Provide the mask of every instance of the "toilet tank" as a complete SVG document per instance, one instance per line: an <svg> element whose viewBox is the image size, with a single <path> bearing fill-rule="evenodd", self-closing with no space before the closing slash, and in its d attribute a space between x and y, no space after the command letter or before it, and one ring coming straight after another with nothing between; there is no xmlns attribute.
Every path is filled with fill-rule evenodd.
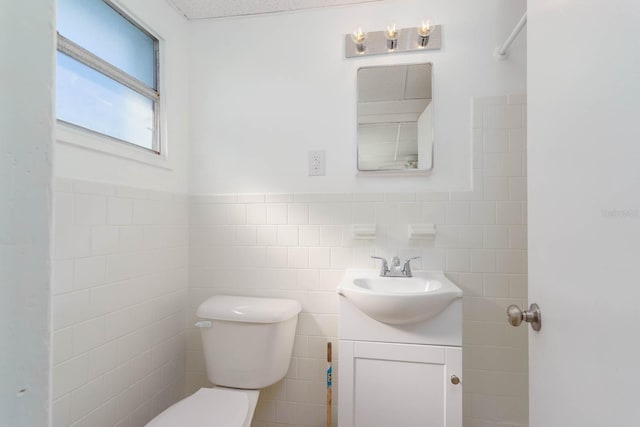
<svg viewBox="0 0 640 427"><path fill-rule="evenodd" d="M208 379L216 385L244 389L257 389L267 387L281 380L287 373L291 358L300 304L296 300L219 295L210 298L201 304L197 311L197 316L205 321L199 322L203 344Z"/></svg>

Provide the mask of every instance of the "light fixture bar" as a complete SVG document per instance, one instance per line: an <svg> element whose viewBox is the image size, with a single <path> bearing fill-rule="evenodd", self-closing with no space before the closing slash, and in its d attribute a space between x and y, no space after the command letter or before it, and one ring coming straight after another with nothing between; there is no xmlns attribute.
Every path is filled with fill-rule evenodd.
<svg viewBox="0 0 640 427"><path fill-rule="evenodd" d="M366 33L366 38L364 42L357 45L354 41L352 34L345 34L345 57L347 58L405 52L414 52L428 50L438 50L441 48L442 32L442 25L436 25L431 27L428 37L421 37L419 33L420 27L404 28L398 30L398 39L391 44L385 35L388 31L378 31Z"/></svg>

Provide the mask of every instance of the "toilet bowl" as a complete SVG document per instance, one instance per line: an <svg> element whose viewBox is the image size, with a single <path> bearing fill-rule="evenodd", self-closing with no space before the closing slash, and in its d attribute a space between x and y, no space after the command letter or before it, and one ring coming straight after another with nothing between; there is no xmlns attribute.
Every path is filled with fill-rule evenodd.
<svg viewBox="0 0 640 427"><path fill-rule="evenodd" d="M210 388L202 388L195 393L171 406L148 423L146 427L250 427L259 395L259 389L267 387L281 380L286 374L290 363L297 322L297 316L301 309L300 304L294 300L221 295L211 297L198 307L197 316L203 320L196 323L201 332L208 379L217 386Z"/></svg>

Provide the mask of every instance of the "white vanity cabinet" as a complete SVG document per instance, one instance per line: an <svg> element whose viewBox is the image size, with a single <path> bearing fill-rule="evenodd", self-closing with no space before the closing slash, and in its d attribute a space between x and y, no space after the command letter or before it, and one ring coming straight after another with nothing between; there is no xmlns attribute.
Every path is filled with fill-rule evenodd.
<svg viewBox="0 0 640 427"><path fill-rule="evenodd" d="M448 288L459 290L437 313L424 320L392 324L374 319L370 314L378 315L393 304L402 309L403 299L411 299L406 305L410 307L415 301L415 294L404 291L401 286L410 287L411 281L399 282L376 278L377 272L347 271L339 288L340 336L338 381L339 387L338 426L346 427L462 427L462 400L464 379L462 373L462 292L442 274L415 273L425 281L442 281L433 288L444 291ZM362 282L361 277L369 278L373 291L366 289L360 291L352 285L351 289L361 293L350 299L344 289L354 283ZM432 284L420 285L428 291Z"/></svg>
<svg viewBox="0 0 640 427"><path fill-rule="evenodd" d="M462 352L460 347L455 347L340 340L340 390L339 427L462 427L462 383L455 380L461 378L462 360Z"/></svg>

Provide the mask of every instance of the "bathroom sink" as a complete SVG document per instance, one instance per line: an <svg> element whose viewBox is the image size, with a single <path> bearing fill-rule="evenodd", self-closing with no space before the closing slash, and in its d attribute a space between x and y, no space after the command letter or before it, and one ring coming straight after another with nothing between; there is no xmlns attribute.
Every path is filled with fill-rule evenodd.
<svg viewBox="0 0 640 427"><path fill-rule="evenodd" d="M378 321L390 324L405 324L421 322L433 318L455 300L462 297L462 291L441 272L427 272L413 271L413 277L380 277L378 270L348 270L338 288L338 293L346 298L360 310L368 316Z"/></svg>

